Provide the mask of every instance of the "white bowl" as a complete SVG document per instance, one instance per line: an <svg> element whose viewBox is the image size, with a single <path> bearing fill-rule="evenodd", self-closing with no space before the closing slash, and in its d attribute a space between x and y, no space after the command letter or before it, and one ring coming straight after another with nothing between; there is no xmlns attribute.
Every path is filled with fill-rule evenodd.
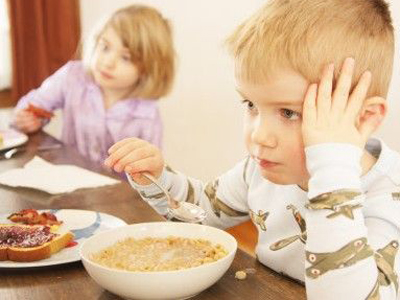
<svg viewBox="0 0 400 300"><path fill-rule="evenodd" d="M225 231L216 228L203 225L177 222L155 222L129 225L98 233L87 239L79 250L84 266L91 277L101 286L105 289L122 297L132 299L184 299L189 298L208 288L221 278L230 266L236 253L237 243L234 237ZM228 251L228 255L214 262L183 270L150 272L135 272L108 268L90 260L88 256L114 244L118 241L131 237L137 238L152 237L166 237L173 236L192 238L200 238L208 240L215 244L220 244Z"/></svg>

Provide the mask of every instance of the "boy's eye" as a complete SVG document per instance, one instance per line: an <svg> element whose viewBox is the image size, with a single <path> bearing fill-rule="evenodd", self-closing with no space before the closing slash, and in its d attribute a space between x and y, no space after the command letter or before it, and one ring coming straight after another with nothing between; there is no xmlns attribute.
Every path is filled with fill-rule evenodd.
<svg viewBox="0 0 400 300"><path fill-rule="evenodd" d="M247 100L243 100L242 103L245 104L248 111L253 111L257 108L255 106L251 101Z"/></svg>
<svg viewBox="0 0 400 300"><path fill-rule="evenodd" d="M296 120L300 119L301 115L301 114L292 110L288 109L281 109L281 115L285 118L291 120Z"/></svg>

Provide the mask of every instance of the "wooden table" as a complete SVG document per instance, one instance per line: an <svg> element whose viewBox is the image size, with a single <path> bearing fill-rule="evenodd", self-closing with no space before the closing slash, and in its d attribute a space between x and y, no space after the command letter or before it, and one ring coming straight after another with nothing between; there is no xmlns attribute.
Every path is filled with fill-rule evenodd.
<svg viewBox="0 0 400 300"><path fill-rule="evenodd" d="M114 215L124 220L129 224L141 222L164 221L151 207L141 200L138 194L124 181L117 185L99 188L79 190L75 192L56 196L30 189L20 188L11 188L0 185L0 214L9 213L26 208L46 209L53 208L68 208L94 210ZM25 269L0 269L0 299L4 300L15 299L43 300L52 299L66 299L70 300L91 299L121 299L121 298L101 288L87 274L81 262L77 262L56 266ZM238 248L235 259L227 272L216 284L192 299L305 299L305 290L303 286L272 271ZM27 151L9 160L0 160L0 172L13 168L22 166L36 154L49 161L56 164L66 163L80 166L101 173L112 176L108 171L82 157L72 148L64 146L60 149L37 153L36 149L39 145L60 143L55 139L45 133L41 132L30 137L27 147ZM245 280L239 281L234 278L235 272L247 268L252 268L256 270L255 274L249 274ZM51 173L48 178L42 180L51 180Z"/></svg>

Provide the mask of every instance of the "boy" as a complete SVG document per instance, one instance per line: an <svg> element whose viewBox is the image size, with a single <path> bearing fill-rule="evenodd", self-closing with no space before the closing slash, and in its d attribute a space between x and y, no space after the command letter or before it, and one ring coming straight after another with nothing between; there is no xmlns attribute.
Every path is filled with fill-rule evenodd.
<svg viewBox="0 0 400 300"><path fill-rule="evenodd" d="M110 156L104 164L118 171L124 171L130 174L131 183L150 204L161 213L166 212L166 202L159 198L159 190L141 177L140 172L150 172L177 200L194 202L202 206L208 213L205 224L226 228L245 221L250 217L258 229L257 258L268 267L294 278L305 282L309 299L396 299L398 288L398 242L400 235L400 155L389 149L382 141L368 138L379 126L386 113L386 96L393 64L393 29L387 5L381 0L273 0L238 28L228 41L236 63L237 90L242 95L245 108L245 141L250 155L230 171L205 186L200 182L165 167L160 150L146 142L135 138L121 141L109 149Z"/></svg>

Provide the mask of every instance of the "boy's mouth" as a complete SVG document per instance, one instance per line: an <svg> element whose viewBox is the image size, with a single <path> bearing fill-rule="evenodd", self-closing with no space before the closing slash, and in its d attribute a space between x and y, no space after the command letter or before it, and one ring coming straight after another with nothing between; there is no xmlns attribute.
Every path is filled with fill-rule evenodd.
<svg viewBox="0 0 400 300"><path fill-rule="evenodd" d="M276 167L277 166L282 164L275 162L263 159L257 158L259 157L254 157L254 158L261 168L265 168L264 169Z"/></svg>

